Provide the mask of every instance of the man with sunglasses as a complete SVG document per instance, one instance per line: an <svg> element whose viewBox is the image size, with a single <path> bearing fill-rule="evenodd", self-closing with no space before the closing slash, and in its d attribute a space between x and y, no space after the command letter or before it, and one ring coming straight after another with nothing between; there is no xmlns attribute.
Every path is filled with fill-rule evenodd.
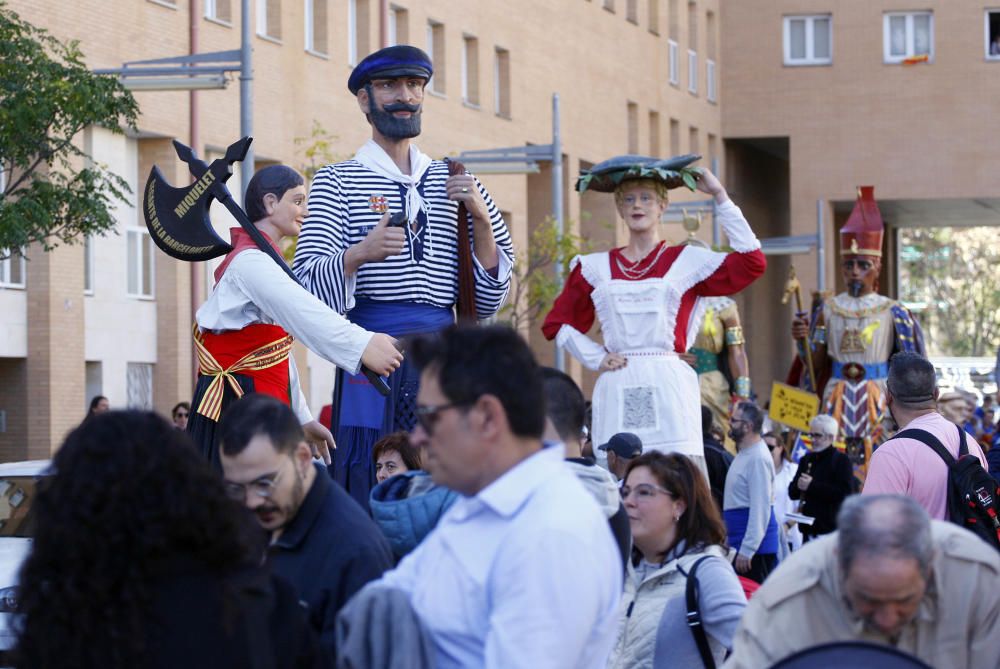
<svg viewBox="0 0 1000 669"><path fill-rule="evenodd" d="M839 426L839 438L846 443L847 453L858 477L862 478L872 451L886 438L883 422L887 417L885 394L885 380L888 374L888 361L894 352L909 351L924 354L923 336L918 324L909 311L898 302L878 293L884 225L871 186L861 186L851 215L840 232L841 269L846 291L828 299L817 298L810 314L799 314L792 324L792 336L799 344L799 352L788 380L822 396L822 412L833 416ZM816 375L816 388L810 381L805 362L808 349Z"/></svg>
<svg viewBox="0 0 1000 669"><path fill-rule="evenodd" d="M852 491L853 476L851 464L847 456L833 447L838 429L836 421L829 415L817 415L810 421L811 451L801 458L795 475L788 487L789 499L802 501L801 514L815 518L813 525L799 525L804 541L835 531L837 514L843 501Z"/></svg>
<svg viewBox="0 0 1000 669"><path fill-rule="evenodd" d="M332 480L323 465L313 462L312 453L296 416L288 406L268 395L252 393L232 404L221 417L221 459L226 488L233 498L246 506L269 535L268 560L273 571L295 587L301 600L308 605L308 617L333 659L335 651L335 617L353 594L392 566L393 561L390 547L376 525L353 499Z"/></svg>
<svg viewBox="0 0 1000 669"><path fill-rule="evenodd" d="M435 482L461 494L421 544L378 583L404 592L432 638L437 669L535 667L574 669L604 669L615 638L623 577L619 552L601 508L563 461L561 445L542 441L546 418L542 374L526 342L509 327L451 327L438 337L414 340L407 356L421 371L417 405L418 423L411 440L424 451L424 466Z"/></svg>

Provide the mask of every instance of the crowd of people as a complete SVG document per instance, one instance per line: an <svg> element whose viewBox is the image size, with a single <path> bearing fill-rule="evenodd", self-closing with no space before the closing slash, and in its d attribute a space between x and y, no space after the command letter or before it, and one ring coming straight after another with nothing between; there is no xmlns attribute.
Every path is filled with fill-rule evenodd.
<svg viewBox="0 0 1000 669"><path fill-rule="evenodd" d="M870 192L863 192L842 234L846 292L816 305L792 325L799 352L790 380L822 396L822 408L799 437L781 432L751 395L740 321L724 298L747 287L766 270L760 242L719 179L686 156L665 160L623 155L581 174L577 189L611 193L629 234L626 246L577 258L541 330L599 376L590 403L570 375L539 365L523 335L503 326L471 324L494 314L505 299L514 260L509 231L489 193L475 176L417 150L424 90L434 68L422 50L398 45L371 54L354 67L347 85L371 126L372 139L351 159L319 170L308 195L301 174L280 165L258 171L245 194L248 217L270 243L299 234L293 279L241 229L234 229L232 249L216 273L217 286L195 318L199 374L192 402L175 405L170 422L150 412L113 411L102 397L59 449L36 497L36 541L21 573L11 664L19 668L108 667L622 668L713 667L764 669L801 656L854 653L839 666L881 666L890 656L913 667L1000 668L1000 524L954 506L956 491L982 490L981 509L992 509L998 490L978 438L949 419L918 326L904 307L877 294L882 224ZM726 252L659 240L669 189L688 184L712 197L730 244ZM339 367L329 429L313 419L289 353L293 336ZM736 374L725 402L726 377L708 356L727 355ZM604 342L586 336L599 320Z"/></svg>

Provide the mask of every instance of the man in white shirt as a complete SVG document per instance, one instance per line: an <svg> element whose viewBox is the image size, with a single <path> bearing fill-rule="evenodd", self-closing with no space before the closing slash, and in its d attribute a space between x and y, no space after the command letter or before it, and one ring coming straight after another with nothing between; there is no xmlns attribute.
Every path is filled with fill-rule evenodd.
<svg viewBox="0 0 1000 669"><path fill-rule="evenodd" d="M545 418L541 372L526 343L515 332L503 327L451 328L437 338L417 339L408 355L422 371L416 409L419 423L411 436L435 482L462 494L423 543L378 583L403 590L433 640L437 667L542 668L604 668L617 630L617 608L622 587L620 557L607 522L595 501L563 462L561 448L542 445Z"/></svg>

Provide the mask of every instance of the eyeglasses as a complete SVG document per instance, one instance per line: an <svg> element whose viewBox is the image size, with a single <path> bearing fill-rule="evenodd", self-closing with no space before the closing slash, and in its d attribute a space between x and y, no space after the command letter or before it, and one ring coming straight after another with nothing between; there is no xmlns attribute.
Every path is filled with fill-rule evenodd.
<svg viewBox="0 0 1000 669"><path fill-rule="evenodd" d="M806 435L813 439L817 439L822 438L829 436L825 434L816 432L810 432Z"/></svg>
<svg viewBox="0 0 1000 669"><path fill-rule="evenodd" d="M465 401L435 405L419 405L415 408L414 413L419 423L428 436L432 435L435 427L440 418L440 414L444 411L450 409L468 406L471 402Z"/></svg>
<svg viewBox="0 0 1000 669"><path fill-rule="evenodd" d="M186 412L179 412L174 416L177 418L186 418L190 415Z"/></svg>
<svg viewBox="0 0 1000 669"><path fill-rule="evenodd" d="M273 473L260 477L254 481L247 484L243 484L226 481L224 486L227 496L236 501L244 502L246 496L246 491L249 489L255 496L265 499L269 499L272 495L275 489L277 483L281 475L281 469Z"/></svg>
<svg viewBox="0 0 1000 669"><path fill-rule="evenodd" d="M646 501L654 497L659 493L668 495L673 499L678 498L675 494L665 488L651 484L643 483L633 487L625 485L620 488L620 493L622 500L626 500L634 492L638 501Z"/></svg>
<svg viewBox="0 0 1000 669"><path fill-rule="evenodd" d="M859 270L864 271L871 269L873 265L871 261L862 259L849 259L842 262L843 269L852 270L856 265Z"/></svg>

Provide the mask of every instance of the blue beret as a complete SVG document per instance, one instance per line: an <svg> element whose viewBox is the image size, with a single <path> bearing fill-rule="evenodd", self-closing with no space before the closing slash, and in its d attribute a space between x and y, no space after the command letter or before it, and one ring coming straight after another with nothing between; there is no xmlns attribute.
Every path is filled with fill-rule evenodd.
<svg viewBox="0 0 1000 669"><path fill-rule="evenodd" d="M352 94L356 95L361 88L372 80L379 78L393 78L407 76L415 76L429 80L433 73L432 64L427 54L422 50L416 47L405 45L398 45L384 48L365 57L353 70L348 81L348 87Z"/></svg>

